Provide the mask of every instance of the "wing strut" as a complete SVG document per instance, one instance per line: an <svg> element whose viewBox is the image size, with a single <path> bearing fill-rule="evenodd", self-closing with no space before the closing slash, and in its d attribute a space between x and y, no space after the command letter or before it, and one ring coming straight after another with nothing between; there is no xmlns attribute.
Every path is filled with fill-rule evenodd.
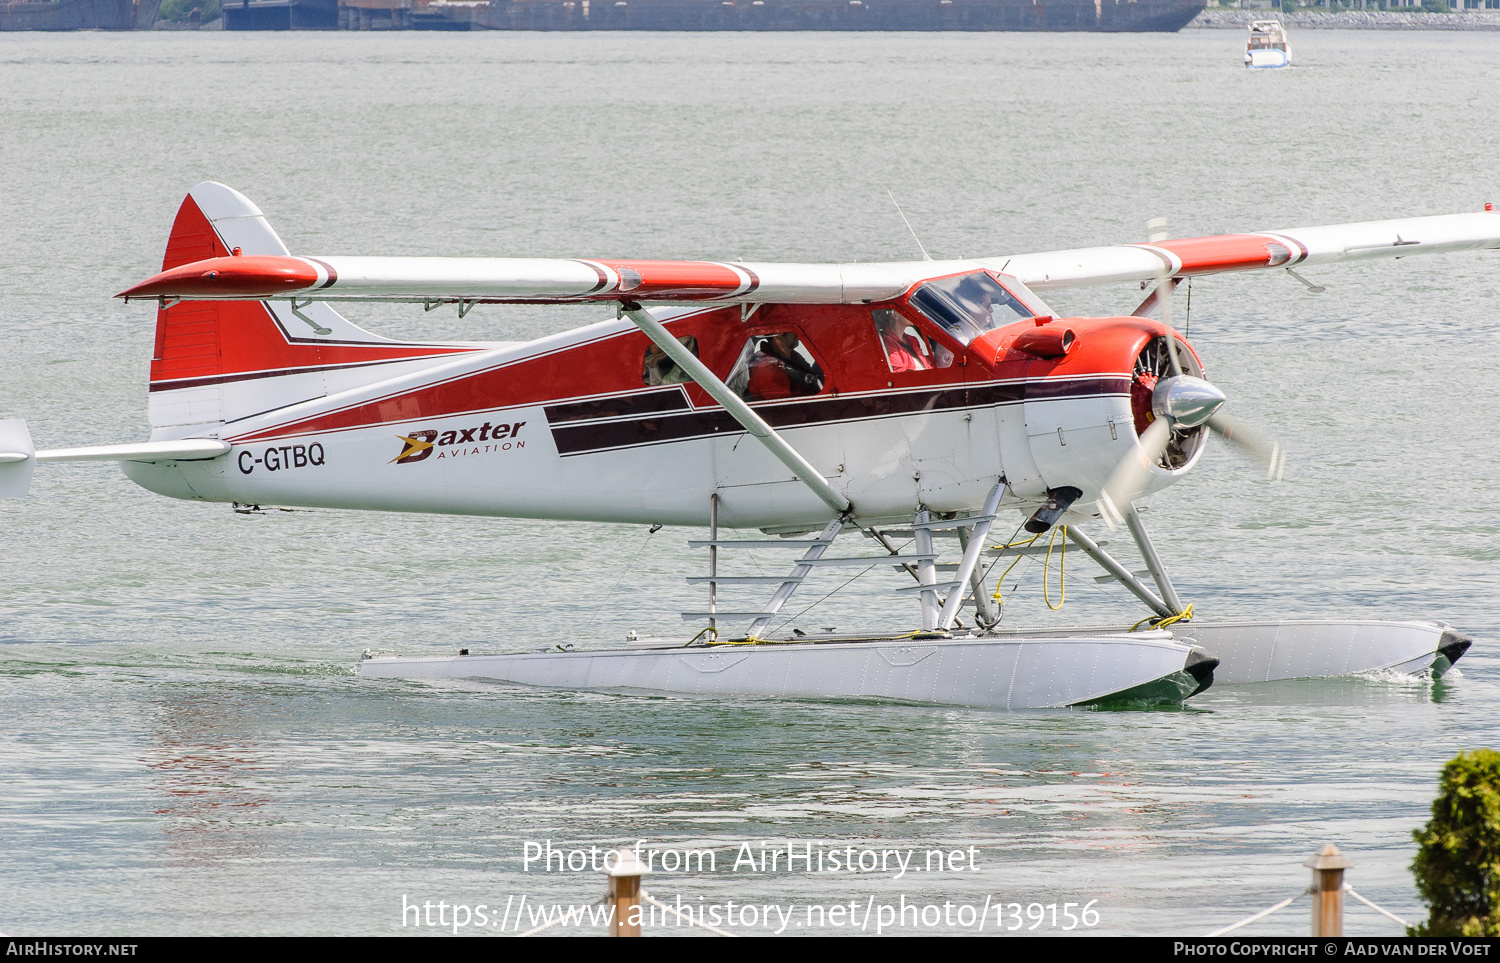
<svg viewBox="0 0 1500 963"><path fill-rule="evenodd" d="M622 312L751 434L755 437L823 501L841 515L852 511L851 502L831 487L820 473L664 327L636 302L621 301Z"/></svg>

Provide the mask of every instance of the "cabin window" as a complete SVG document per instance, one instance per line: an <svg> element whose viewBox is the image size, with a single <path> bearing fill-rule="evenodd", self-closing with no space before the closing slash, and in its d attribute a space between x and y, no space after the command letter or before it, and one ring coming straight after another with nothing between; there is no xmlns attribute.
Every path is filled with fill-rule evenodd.
<svg viewBox="0 0 1500 963"><path fill-rule="evenodd" d="M1035 314L988 274L982 272L928 282L917 289L910 298L911 304L965 345L986 332L1018 320L1031 318Z"/></svg>
<svg viewBox="0 0 1500 963"><path fill-rule="evenodd" d="M877 309L872 312L872 318L891 373L927 370L952 365L953 353L938 345L934 345L909 321L896 311L888 309Z"/></svg>
<svg viewBox="0 0 1500 963"><path fill-rule="evenodd" d="M692 378L656 344L652 343L646 349L643 360L642 377L643 383L648 386L684 384L692 382ZM699 357L699 348L697 339L693 335L677 338L695 357Z"/></svg>
<svg viewBox="0 0 1500 963"><path fill-rule="evenodd" d="M753 336L748 339L726 379L727 386L745 401L771 400L818 394L823 388L826 379L821 368L795 332L783 331Z"/></svg>

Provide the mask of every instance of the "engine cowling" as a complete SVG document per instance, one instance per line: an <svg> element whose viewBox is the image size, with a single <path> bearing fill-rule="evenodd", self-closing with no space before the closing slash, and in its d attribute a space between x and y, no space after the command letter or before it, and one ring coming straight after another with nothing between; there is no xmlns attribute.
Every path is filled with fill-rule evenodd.
<svg viewBox="0 0 1500 963"><path fill-rule="evenodd" d="M1071 487L1081 491L1071 510L1094 515L1101 492L1124 457L1141 451L1140 438L1159 416L1152 403L1158 389L1175 375L1169 338L1175 339L1178 368L1191 379L1202 379L1203 365L1191 346L1168 327L1153 319L1136 317L1038 318L997 329L970 345L1002 381L1016 386L1021 404L1008 406L1002 417L1001 455L1010 489L1025 498L1044 502L1052 491ZM1169 442L1151 468L1146 492L1163 489L1191 470L1202 453L1207 428L1175 424ZM1178 396L1186 383L1179 381Z"/></svg>

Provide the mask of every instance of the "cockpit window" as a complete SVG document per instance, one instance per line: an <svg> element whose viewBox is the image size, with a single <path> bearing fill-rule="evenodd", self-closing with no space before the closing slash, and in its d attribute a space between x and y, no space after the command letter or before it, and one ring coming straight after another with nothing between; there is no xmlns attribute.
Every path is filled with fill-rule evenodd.
<svg viewBox="0 0 1500 963"><path fill-rule="evenodd" d="M823 389L825 378L821 368L794 332L784 331L749 338L726 379L726 385L745 401L770 400L817 394Z"/></svg>
<svg viewBox="0 0 1500 963"><path fill-rule="evenodd" d="M965 346L984 332L1033 316L1033 312L988 274L982 272L928 282L917 289L909 302L931 320L945 329Z"/></svg>

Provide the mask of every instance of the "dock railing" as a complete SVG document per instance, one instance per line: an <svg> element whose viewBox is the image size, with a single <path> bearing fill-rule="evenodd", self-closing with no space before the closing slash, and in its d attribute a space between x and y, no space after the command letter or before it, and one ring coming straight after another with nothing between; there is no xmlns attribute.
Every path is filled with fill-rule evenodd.
<svg viewBox="0 0 1500 963"><path fill-rule="evenodd" d="M1344 878L1345 870L1354 865L1333 844L1326 844L1303 864L1312 870L1312 882L1307 889L1231 925L1205 934L1208 938L1224 936L1252 923L1256 922L1284 909L1305 895L1311 896L1310 935L1316 937L1343 937L1345 893L1408 930L1412 924L1379 906L1357 892Z"/></svg>
<svg viewBox="0 0 1500 963"><path fill-rule="evenodd" d="M1354 865L1335 845L1326 844L1302 864L1312 870L1311 885L1306 889L1230 925L1205 934L1205 938L1222 937L1286 909L1304 896L1311 896L1310 934L1315 937L1343 937L1345 894L1350 896L1406 929L1412 924L1361 895L1344 879L1345 871ZM649 894L641 880L652 871L633 849L619 849L604 861L607 891L593 906L607 906L609 936L638 937L642 935L642 904L648 904L687 923L726 937L737 935L682 912ZM582 921L564 914L518 935L531 937L560 924Z"/></svg>

